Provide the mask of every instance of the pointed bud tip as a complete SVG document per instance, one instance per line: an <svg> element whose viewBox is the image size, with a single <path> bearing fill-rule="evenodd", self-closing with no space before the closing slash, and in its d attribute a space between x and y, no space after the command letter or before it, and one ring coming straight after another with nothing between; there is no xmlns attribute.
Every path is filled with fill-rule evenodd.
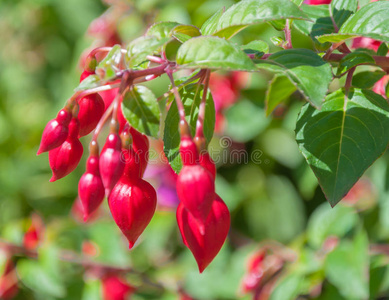
<svg viewBox="0 0 389 300"><path fill-rule="evenodd" d="M53 175L49 181L50 182L54 182L58 179Z"/></svg>
<svg viewBox="0 0 389 300"><path fill-rule="evenodd" d="M84 212L83 217L84 224L85 222L86 224L89 218L89 215L88 214Z"/></svg>
<svg viewBox="0 0 389 300"><path fill-rule="evenodd" d="M135 243L131 241L129 241L129 249L130 251L133 247Z"/></svg>

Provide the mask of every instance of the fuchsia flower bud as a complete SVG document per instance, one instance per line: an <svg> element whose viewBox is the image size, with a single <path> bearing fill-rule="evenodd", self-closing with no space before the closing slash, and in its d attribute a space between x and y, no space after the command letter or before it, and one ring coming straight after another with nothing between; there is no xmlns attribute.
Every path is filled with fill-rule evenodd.
<svg viewBox="0 0 389 300"><path fill-rule="evenodd" d="M34 213L31 217L31 224L24 235L23 240L23 245L26 249L31 250L35 250L38 246L42 239L44 230L44 225L42 220L40 216Z"/></svg>
<svg viewBox="0 0 389 300"><path fill-rule="evenodd" d="M104 198L105 192L103 183L101 179L99 168L99 159L98 155L92 155L88 159L86 166L86 171L80 179L78 186L78 193L83 206L84 216L84 221L86 221L93 212L99 207L102 202Z"/></svg>
<svg viewBox="0 0 389 300"><path fill-rule="evenodd" d="M202 166L207 170L210 172L214 179L216 176L216 166L213 160L207 151L202 151L200 154L199 161L201 166Z"/></svg>
<svg viewBox="0 0 389 300"><path fill-rule="evenodd" d="M69 132L68 136L66 140L61 146L49 151L49 163L53 173L50 183L64 177L73 171L77 166L82 156L83 152L83 148L81 143L78 138L79 130L79 123L77 119L73 118L69 125Z"/></svg>
<svg viewBox="0 0 389 300"><path fill-rule="evenodd" d="M99 94L95 93L84 97L80 99L78 103L79 105L79 111L77 117L80 123L80 128L79 137L84 136L88 134L95 129L105 110L105 106L103 100Z"/></svg>
<svg viewBox="0 0 389 300"><path fill-rule="evenodd" d="M143 175L146 169L148 163L149 157L149 141L146 135L142 134L132 127L130 127L129 131L132 137L132 146L134 150L138 156L140 160L140 177L143 177Z"/></svg>
<svg viewBox="0 0 389 300"><path fill-rule="evenodd" d="M194 256L198 265L200 273L209 265L220 250L227 236L230 226L230 215L227 206L217 194L213 202L211 210L205 222L205 229L204 233L201 232L197 222L191 213L186 209L182 203L177 207L177 221L184 243L190 250Z"/></svg>
<svg viewBox="0 0 389 300"><path fill-rule="evenodd" d="M101 177L105 188L105 193L107 197L121 176L124 169L125 164L122 157L122 145L121 140L118 134L114 133L110 133L107 138L103 149L100 155L100 161L99 161Z"/></svg>
<svg viewBox="0 0 389 300"><path fill-rule="evenodd" d="M128 296L133 293L135 289L124 280L117 275L112 274L112 275L108 274L102 278L103 300L122 300L129 299Z"/></svg>
<svg viewBox="0 0 389 300"><path fill-rule="evenodd" d="M72 118L72 113L64 109L61 109L58 114L56 118L48 122L43 132L41 142L37 154L38 155L44 152L52 150L58 147L67 139L69 130L68 131L68 126Z"/></svg>
<svg viewBox="0 0 389 300"><path fill-rule="evenodd" d="M137 155L130 147L126 155L126 166L122 176L113 189L109 196L108 203L113 217L117 225L129 241L129 248L131 249L139 237L151 220L156 208L157 200L156 193L154 189L150 184L139 177L139 166Z"/></svg>
<svg viewBox="0 0 389 300"><path fill-rule="evenodd" d="M194 165L198 164L199 160L198 152L197 149L196 145L190 136L184 136L181 138L180 147L180 153L183 164L184 165Z"/></svg>

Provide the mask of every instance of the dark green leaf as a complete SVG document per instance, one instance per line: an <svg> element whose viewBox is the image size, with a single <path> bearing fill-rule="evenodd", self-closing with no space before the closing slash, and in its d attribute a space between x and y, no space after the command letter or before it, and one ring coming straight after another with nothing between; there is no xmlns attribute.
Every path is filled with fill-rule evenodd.
<svg viewBox="0 0 389 300"><path fill-rule="evenodd" d="M80 91L94 88L99 86L102 85L100 79L101 78L97 75L91 75L87 77L75 88L75 91Z"/></svg>
<svg viewBox="0 0 389 300"><path fill-rule="evenodd" d="M378 1L366 5L359 10L346 21L341 27L338 34L323 35L317 38L320 42L340 42L353 37L363 36L385 42L389 42L389 32L388 28L389 20L389 1Z"/></svg>
<svg viewBox="0 0 389 300"><path fill-rule="evenodd" d="M336 205L346 194L370 165L385 151L389 140L389 106L384 98L368 90L351 89L347 97L342 89L327 96L320 112L307 104L303 107L296 126L296 138L302 153L318 179L321 187L327 199L332 206Z"/></svg>
<svg viewBox="0 0 389 300"><path fill-rule="evenodd" d="M193 38L183 44L179 49L177 55L177 62L181 68L207 68L216 69L235 70L252 71L256 70L255 65L239 47L232 43L224 39L216 37L208 37L199 37Z"/></svg>
<svg viewBox="0 0 389 300"><path fill-rule="evenodd" d="M329 282L336 286L341 294L348 299L368 299L369 293L368 277L369 265L369 255L368 251L369 245L367 235L361 231L354 238L353 242L345 241L341 242L339 246L329 253L325 262L325 271Z"/></svg>
<svg viewBox="0 0 389 300"><path fill-rule="evenodd" d="M174 28L180 24L176 22L158 22L149 27L145 35L148 36L153 36L157 38L157 39L170 38L172 33L173 28Z"/></svg>
<svg viewBox="0 0 389 300"><path fill-rule="evenodd" d="M219 10L208 19L204 22L200 30L203 36L204 35L211 35L216 31L218 22L224 11L226 9L222 8Z"/></svg>
<svg viewBox="0 0 389 300"><path fill-rule="evenodd" d="M293 94L296 90L295 84L291 83L287 76L279 75L275 75L269 85L266 95L265 103L266 107L266 116L269 116L274 109L275 109L277 105L289 98L291 94Z"/></svg>
<svg viewBox="0 0 389 300"><path fill-rule="evenodd" d="M136 68L145 61L148 55L158 54L166 43L168 43L170 39L166 38L159 39L154 36L143 36L134 40L129 44L127 48L126 63L129 68Z"/></svg>
<svg viewBox="0 0 389 300"><path fill-rule="evenodd" d="M300 10L296 4L288 0L243 0L232 6L220 17L215 35L221 37L230 38L237 33L249 25L278 20L289 19L308 19L308 17Z"/></svg>
<svg viewBox="0 0 389 300"><path fill-rule="evenodd" d="M332 15L337 26L338 26L339 29L345 21L354 13L355 13L358 7L358 0L333 0L330 5L331 11L332 11Z"/></svg>
<svg viewBox="0 0 389 300"><path fill-rule="evenodd" d="M98 74L102 73L101 70L103 71L104 76L103 80L109 80L115 77L116 75L116 71L119 70L119 66L121 62L122 58L122 54L121 47L120 45L115 45L101 62L97 65L96 69Z"/></svg>
<svg viewBox="0 0 389 300"><path fill-rule="evenodd" d="M342 58L339 64L337 72L337 76L351 69L352 68L362 64L375 64L375 61L372 56L364 52L358 52L358 51L349 54Z"/></svg>
<svg viewBox="0 0 389 300"><path fill-rule="evenodd" d="M310 22L305 20L296 20L292 23L299 31L306 35L311 37L319 49L323 50L330 47L331 43L321 44L317 41L316 37L325 34L334 33L334 28L329 9L328 5L307 5L303 4L301 7L302 11L314 22Z"/></svg>
<svg viewBox="0 0 389 300"><path fill-rule="evenodd" d="M149 136L153 137L158 138L160 118L160 113L159 106L157 100L152 91L145 87L137 85L133 87L130 91L126 93L123 100L122 105L123 114L131 126L132 126L139 131Z"/></svg>
<svg viewBox="0 0 389 300"><path fill-rule="evenodd" d="M262 56L264 53L268 53L269 51L269 46L266 42L259 40L254 40L247 44L242 46L241 47L242 50L246 50L245 53L251 53Z"/></svg>
<svg viewBox="0 0 389 300"><path fill-rule="evenodd" d="M290 80L310 103L316 107L320 108L327 92L329 85L332 80L332 75L331 66L322 60L317 54L310 50L304 49L290 49L281 51L280 51L272 55L265 61L259 61L258 68L261 68L286 75Z"/></svg>
<svg viewBox="0 0 389 300"><path fill-rule="evenodd" d="M377 51L377 55L380 56L385 56L387 55L389 50L387 45L386 43L382 43L379 47Z"/></svg>
<svg viewBox="0 0 389 300"><path fill-rule="evenodd" d="M359 88L364 89L368 89L374 86L375 83L379 80L386 74L385 72L380 70L373 71L375 72L367 71L361 72L353 76L352 83L353 86Z"/></svg>
<svg viewBox="0 0 389 300"><path fill-rule="evenodd" d="M178 40L183 43L193 37L200 36L201 34L199 30L196 26L190 25L177 25L172 31L172 36L176 38Z"/></svg>
<svg viewBox="0 0 389 300"><path fill-rule="evenodd" d="M177 173L181 170L182 164L179 152L180 137L178 129L179 117L177 106L174 100L173 101L165 119L164 138L163 136L164 144L164 151L173 170ZM191 128L192 135L194 136L195 132L198 113L198 109L203 93L203 85L199 86L198 84L190 84L180 89L179 92L185 107L186 118ZM207 98L204 125L204 134L207 141L209 143L213 135L215 123L215 108L211 93L208 91Z"/></svg>

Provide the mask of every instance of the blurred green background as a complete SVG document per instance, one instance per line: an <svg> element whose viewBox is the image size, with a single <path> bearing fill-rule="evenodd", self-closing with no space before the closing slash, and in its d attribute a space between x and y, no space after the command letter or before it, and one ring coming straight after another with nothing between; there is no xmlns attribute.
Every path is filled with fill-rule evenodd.
<svg viewBox="0 0 389 300"><path fill-rule="evenodd" d="M212 264L200 276L190 251L182 245L176 223L174 209L158 211L136 247L131 252L110 216L106 203L96 220L84 224L70 213L77 194L77 182L84 171L85 156L75 172L55 183L48 183L51 175L46 154L36 156L41 134L46 123L55 116L77 85L80 73L79 60L81 53L97 39L86 34L89 24L107 9L108 5L98 0L0 0L0 252L0 266L6 261L4 242L21 245L33 213L39 214L45 225L44 236L38 249L39 259L33 260L18 252L15 257L20 291L14 299L101 299L101 284L96 273L78 263L63 262L64 251L86 256L85 241L90 242L97 252L87 257L93 261L136 270L123 274L129 282L138 289L131 299L179 299L177 291L182 290L196 299L252 299L252 294L242 295L241 281L246 271L248 258L264 245L275 243L281 250L270 251L271 256L281 258L282 267L271 284L270 299L389 299L388 249L389 229L389 156L385 155L374 164L345 201L332 210L326 201L314 177L299 151L294 139L295 120L303 102L298 94L291 95L287 106L278 107L272 117L265 118L264 99L271 73L250 74L243 86L238 102L224 111L225 128L217 134L211 144L213 151L226 156L218 164L217 190L231 211L232 225L228 240ZM108 1L116 4L113 14L121 38L125 44L144 33L147 27L157 21L174 21L199 26L213 13L222 7L232 5L233 1L192 1L145 0L141 1ZM246 43L254 39L261 39L269 43L272 52L279 49L271 44L270 38L284 35L267 24L253 26L234 37L235 42ZM293 46L313 49L312 41L293 30ZM231 159L234 148L246 150L249 158L247 163L240 164ZM168 89L166 77L150 85L158 97ZM328 249L328 241L335 241L335 248ZM90 137L84 137L81 142L87 146ZM222 145L231 138L228 148ZM283 252L292 253L291 258Z"/></svg>

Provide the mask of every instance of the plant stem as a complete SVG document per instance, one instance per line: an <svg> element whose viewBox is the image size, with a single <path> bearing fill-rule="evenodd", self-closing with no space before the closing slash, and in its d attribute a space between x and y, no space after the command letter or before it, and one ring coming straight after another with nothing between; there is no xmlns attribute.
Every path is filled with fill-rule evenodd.
<svg viewBox="0 0 389 300"><path fill-rule="evenodd" d="M285 38L286 42L285 49L290 49L294 46L292 46L291 36L290 19L287 19L286 22L285 29L284 27Z"/></svg>
<svg viewBox="0 0 389 300"><path fill-rule="evenodd" d="M205 77L203 92L201 102L199 106L199 110L198 117L196 125L196 132L195 137L198 138L203 138L204 136L203 128L205 116L206 102L208 91L210 75L210 70L206 70Z"/></svg>
<svg viewBox="0 0 389 300"><path fill-rule="evenodd" d="M174 93L176 102L177 105L180 118L180 121L183 123L187 123L185 117L185 109L181 98L177 88L174 81L173 75L171 70L167 70L166 72L171 82L172 86L172 92Z"/></svg>

